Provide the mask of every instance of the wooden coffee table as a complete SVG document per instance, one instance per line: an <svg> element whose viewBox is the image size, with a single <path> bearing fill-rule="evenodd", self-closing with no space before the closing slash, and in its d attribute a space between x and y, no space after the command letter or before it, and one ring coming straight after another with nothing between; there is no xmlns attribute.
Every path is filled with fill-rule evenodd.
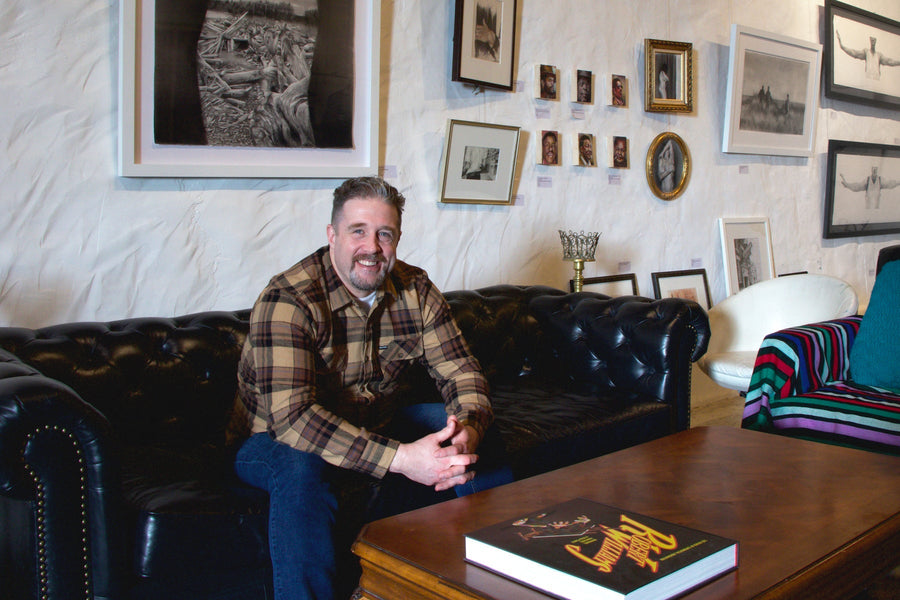
<svg viewBox="0 0 900 600"><path fill-rule="evenodd" d="M800 598L847 598L878 574L900 564L900 458L735 428L706 427L693 429L549 473L368 524L353 546L362 563L361 598L390 600L435 599L544 599L549 597L464 561L464 533L577 496L581 496L739 540L740 567L685 596L692 599Z"/></svg>

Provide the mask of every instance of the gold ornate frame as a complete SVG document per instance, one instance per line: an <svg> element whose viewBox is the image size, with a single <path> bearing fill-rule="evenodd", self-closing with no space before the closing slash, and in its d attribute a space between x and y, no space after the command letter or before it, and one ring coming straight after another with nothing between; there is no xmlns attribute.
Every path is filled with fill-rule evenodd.
<svg viewBox="0 0 900 600"><path fill-rule="evenodd" d="M693 112L693 82L692 43L650 39L645 39L645 82L644 109L649 112ZM670 91L665 98L660 96L659 75L663 64L671 64L675 72L669 75L668 81L672 84L674 94Z"/></svg>
<svg viewBox="0 0 900 600"><path fill-rule="evenodd" d="M683 193L689 180L691 172L691 160L688 148L682 138L675 133L665 132L658 135L652 142L648 150L646 160L646 175L648 183L654 195L664 200L673 200ZM668 146L672 150L673 154L670 158L672 162L673 172L673 179L670 185L665 180L666 174L661 174L657 172L662 160L668 160L668 158L661 156Z"/></svg>

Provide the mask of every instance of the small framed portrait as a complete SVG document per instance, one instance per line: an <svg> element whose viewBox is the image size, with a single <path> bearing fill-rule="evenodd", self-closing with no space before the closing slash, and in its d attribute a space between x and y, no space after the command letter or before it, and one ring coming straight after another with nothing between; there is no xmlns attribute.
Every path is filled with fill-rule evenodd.
<svg viewBox="0 0 900 600"><path fill-rule="evenodd" d="M577 158L574 162L575 166L590 167L594 167L597 165L596 158L595 138L593 134L587 133L578 133L575 139L577 145L574 154Z"/></svg>
<svg viewBox="0 0 900 600"><path fill-rule="evenodd" d="M585 104L593 104L594 98L594 76L592 70L576 69L573 76L573 88L571 92L571 96L576 103Z"/></svg>
<svg viewBox="0 0 900 600"><path fill-rule="evenodd" d="M645 39L645 110L651 112L691 112L693 108L693 84L692 43L649 39Z"/></svg>
<svg viewBox="0 0 900 600"><path fill-rule="evenodd" d="M558 131L554 130L542 130L538 140L538 164L549 166L560 166L560 135Z"/></svg>
<svg viewBox="0 0 900 600"><path fill-rule="evenodd" d="M900 233L900 146L854 142L839 140L829 140L827 162L824 238L835 238L891 234Z"/></svg>
<svg viewBox="0 0 900 600"><path fill-rule="evenodd" d="M540 64L535 67L536 73L535 80L536 84L535 97L540 99L554 101L559 100L559 70L553 65Z"/></svg>
<svg viewBox="0 0 900 600"><path fill-rule="evenodd" d="M497 0L456 0L452 76L452 80L461 82L507 90L513 90L514 51L516 39L516 17L518 0L509 1Z"/></svg>
<svg viewBox="0 0 900 600"><path fill-rule="evenodd" d="M658 135L651 144L648 150L646 161L646 175L648 183L653 193L658 197L664 200L672 200L682 194L686 187L691 174L691 161L689 151L684 141L676 134L669 132L665 132Z"/></svg>
<svg viewBox="0 0 900 600"><path fill-rule="evenodd" d="M628 81L627 77L623 75L613 74L610 80L610 105L616 107L628 107Z"/></svg>
<svg viewBox="0 0 900 600"><path fill-rule="evenodd" d="M520 130L518 127L456 120L449 120L440 177L442 203L497 204L512 204L513 185L518 152Z"/></svg>
<svg viewBox="0 0 900 600"><path fill-rule="evenodd" d="M853 6L832 0L825 0L824 83L824 96L896 110L900 107L900 23Z"/></svg>
<svg viewBox="0 0 900 600"><path fill-rule="evenodd" d="M613 136L609 138L609 155L608 166L612 168L626 169L629 168L629 160L628 139L624 136Z"/></svg>
<svg viewBox="0 0 900 600"><path fill-rule="evenodd" d="M707 276L705 269L684 270L661 272L655 272L651 274L654 293L656 299L673 298L680 298L694 301L705 309L711 308L710 295Z"/></svg>
<svg viewBox="0 0 900 600"><path fill-rule="evenodd" d="M634 296L638 295L638 288L636 275L633 273L627 273L605 276L583 278L582 291L586 291L598 293L611 297L616 297L633 295ZM575 280L570 280L569 285L570 292L574 292L575 284Z"/></svg>
<svg viewBox="0 0 900 600"><path fill-rule="evenodd" d="M774 278L775 274L771 233L768 219L763 216L753 218L723 218L719 220L726 284L726 292L729 296L755 283Z"/></svg>

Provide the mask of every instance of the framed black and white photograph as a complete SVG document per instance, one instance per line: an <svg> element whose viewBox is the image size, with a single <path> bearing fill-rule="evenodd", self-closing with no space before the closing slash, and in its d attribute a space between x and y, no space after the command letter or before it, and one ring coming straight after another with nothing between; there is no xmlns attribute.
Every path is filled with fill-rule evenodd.
<svg viewBox="0 0 900 600"><path fill-rule="evenodd" d="M825 0L825 93L827 97L892 109L900 108L900 23L877 14L841 2Z"/></svg>
<svg viewBox="0 0 900 600"><path fill-rule="evenodd" d="M719 223L725 273L726 293L730 295L758 282L774 278L775 274L770 227L768 219L763 217L752 218L720 218Z"/></svg>
<svg viewBox="0 0 900 600"><path fill-rule="evenodd" d="M574 151L574 155L577 159L573 162L576 166L589 167L594 167L597 165L596 144L595 137L592 133L582 132L574 136L576 147Z"/></svg>
<svg viewBox="0 0 900 600"><path fill-rule="evenodd" d="M628 79L625 75L613 74L610 78L610 106L619 107L623 108L628 107Z"/></svg>
<svg viewBox="0 0 900 600"><path fill-rule="evenodd" d="M819 44L762 31L734 24L731 30L731 41L722 152L770 155L809 156L813 154L819 87L819 78L822 50Z"/></svg>
<svg viewBox="0 0 900 600"><path fill-rule="evenodd" d="M683 139L675 133L665 132L658 135L652 142L647 152L646 165L646 177L652 192L658 197L664 200L673 200L683 193L689 180L691 171L691 162L689 150Z"/></svg>
<svg viewBox="0 0 900 600"><path fill-rule="evenodd" d="M638 295L638 288L636 275L632 273L593 277L586 277L583 281L582 291L586 291L598 293L613 297L634 295ZM569 287L570 292L574 292L574 280L569 280Z"/></svg>
<svg viewBox="0 0 900 600"><path fill-rule="evenodd" d="M519 0L456 0L455 21L453 48L452 81L456 81L506 90L512 90L514 85L514 55L516 35L516 16Z"/></svg>
<svg viewBox="0 0 900 600"><path fill-rule="evenodd" d="M584 69L575 69L572 78L572 88L570 92L572 101L579 104L593 104L594 100L595 79L592 71Z"/></svg>
<svg viewBox="0 0 900 600"><path fill-rule="evenodd" d="M651 39L645 39L644 49L645 53L645 110L651 112L691 112L693 108L693 90L692 43Z"/></svg>
<svg viewBox="0 0 900 600"><path fill-rule="evenodd" d="M123 0L120 4L119 137L119 175L139 177L291 177L340 178L377 173L380 22L380 0L303 0L279 5L277 9L233 3L209 3L204 0Z"/></svg>
<svg viewBox="0 0 900 600"><path fill-rule="evenodd" d="M514 175L517 162L520 131L518 127L457 120L450 120L448 124L441 173L441 203L493 204L512 204Z"/></svg>
<svg viewBox="0 0 900 600"><path fill-rule="evenodd" d="M835 238L891 234L900 233L900 146L829 140L827 162L827 182L825 203L824 238Z"/></svg>
<svg viewBox="0 0 900 600"><path fill-rule="evenodd" d="M559 100L559 70L556 66L547 64L535 65L535 98L550 101L555 101Z"/></svg>
<svg viewBox="0 0 900 600"><path fill-rule="evenodd" d="M556 130L542 130L536 138L537 148L537 163L546 166L560 166L561 162L560 154L561 150L561 134Z"/></svg>
<svg viewBox="0 0 900 600"><path fill-rule="evenodd" d="M696 302L705 309L711 308L710 295L706 269L697 269L657 272L651 274L655 298L659 299L670 298L678 298L690 300Z"/></svg>

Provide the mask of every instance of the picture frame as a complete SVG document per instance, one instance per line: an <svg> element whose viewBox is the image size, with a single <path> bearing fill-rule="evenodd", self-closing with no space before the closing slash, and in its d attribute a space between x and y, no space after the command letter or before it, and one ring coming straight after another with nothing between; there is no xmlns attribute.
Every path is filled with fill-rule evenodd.
<svg viewBox="0 0 900 600"><path fill-rule="evenodd" d="M562 136L558 130L542 130L539 136L536 136L537 152L537 164L548 166L561 166L561 160Z"/></svg>
<svg viewBox="0 0 900 600"><path fill-rule="evenodd" d="M664 200L673 200L682 194L686 188L691 175L691 159L687 145L681 137L671 132L663 132L655 137L648 150L646 160L646 175L648 183L654 195Z"/></svg>
<svg viewBox="0 0 900 600"><path fill-rule="evenodd" d="M649 112L693 112L693 52L691 43L653 39L644 39L645 67L645 80L644 109Z"/></svg>
<svg viewBox="0 0 900 600"><path fill-rule="evenodd" d="M441 183L440 202L446 203L511 205L513 200L513 186L517 161L520 132L520 127L450 119L448 123L440 179Z"/></svg>
<svg viewBox="0 0 900 600"><path fill-rule="evenodd" d="M655 299L674 298L681 298L695 301L702 307L707 310L712 307L706 269L695 269L657 272L653 272L651 276L654 292Z"/></svg>
<svg viewBox="0 0 900 600"><path fill-rule="evenodd" d="M595 81L595 76L591 70L583 69L575 69L572 75L571 97L573 103L589 105L594 103Z"/></svg>
<svg viewBox="0 0 900 600"><path fill-rule="evenodd" d="M774 278L775 274L770 226L767 217L753 217L751 218L720 218L719 223L725 273L726 292L729 296L757 282Z"/></svg>
<svg viewBox="0 0 900 600"><path fill-rule="evenodd" d="M731 29L728 77L722 147L722 152L766 155L807 156L813 155L818 102L822 48L819 44L734 24Z"/></svg>
<svg viewBox="0 0 900 600"><path fill-rule="evenodd" d="M475 85L510 91L514 89L515 46L517 35L516 26L520 0L456 0L453 46L452 80Z"/></svg>
<svg viewBox="0 0 900 600"><path fill-rule="evenodd" d="M900 233L900 146L835 140L829 140L827 159L827 173L823 238L827 239L891 234Z"/></svg>
<svg viewBox="0 0 900 600"><path fill-rule="evenodd" d="M824 93L826 97L897 110L900 105L900 23L877 14L834 0L825 0L825 44Z"/></svg>
<svg viewBox="0 0 900 600"><path fill-rule="evenodd" d="M624 136L612 136L608 138L608 161L607 163L610 168L622 169L626 169L630 168L629 150L629 145L628 138Z"/></svg>
<svg viewBox="0 0 900 600"><path fill-rule="evenodd" d="M586 132L580 132L573 136L575 145L573 153L573 165L583 167L597 167L597 153L596 140L593 134Z"/></svg>
<svg viewBox="0 0 900 600"><path fill-rule="evenodd" d="M378 111L380 56L380 0L342 0L328 4L328 18L320 8L315 21L302 14L289 18L236 16L229 35L213 35L222 26L219 14L192 12L174 0L124 0L119 3L119 54L118 175L123 177L234 178L341 178L378 172ZM207 60L207 55L239 50L247 54L262 48L250 28L286 28L293 33L293 43L282 47L296 57L313 58L311 67L297 59L284 64L296 86L263 86L286 78L269 76L261 71L227 71L231 84L223 78L221 69L233 67L227 63ZM176 35L186 22L200 31L200 53L180 49L192 36ZM316 59L340 77L322 78ZM309 106L328 106L316 118L310 113ZM209 78L209 85L195 85L199 75ZM282 103L291 111L278 111L277 104Z"/></svg>
<svg viewBox="0 0 900 600"><path fill-rule="evenodd" d="M582 291L588 291L603 294L611 297L615 297L633 295L638 296L638 287L636 275L633 273L625 273L605 276L583 278ZM569 284L569 291L574 293L574 279L570 279Z"/></svg>
<svg viewBox="0 0 900 600"><path fill-rule="evenodd" d="M548 101L559 101L560 86L561 84L559 70L555 65L539 64L535 66L535 86L534 93L536 99Z"/></svg>
<svg viewBox="0 0 900 600"><path fill-rule="evenodd" d="M628 79L625 75L615 74L610 75L610 90L609 105L618 108L627 108L629 95L628 88Z"/></svg>

